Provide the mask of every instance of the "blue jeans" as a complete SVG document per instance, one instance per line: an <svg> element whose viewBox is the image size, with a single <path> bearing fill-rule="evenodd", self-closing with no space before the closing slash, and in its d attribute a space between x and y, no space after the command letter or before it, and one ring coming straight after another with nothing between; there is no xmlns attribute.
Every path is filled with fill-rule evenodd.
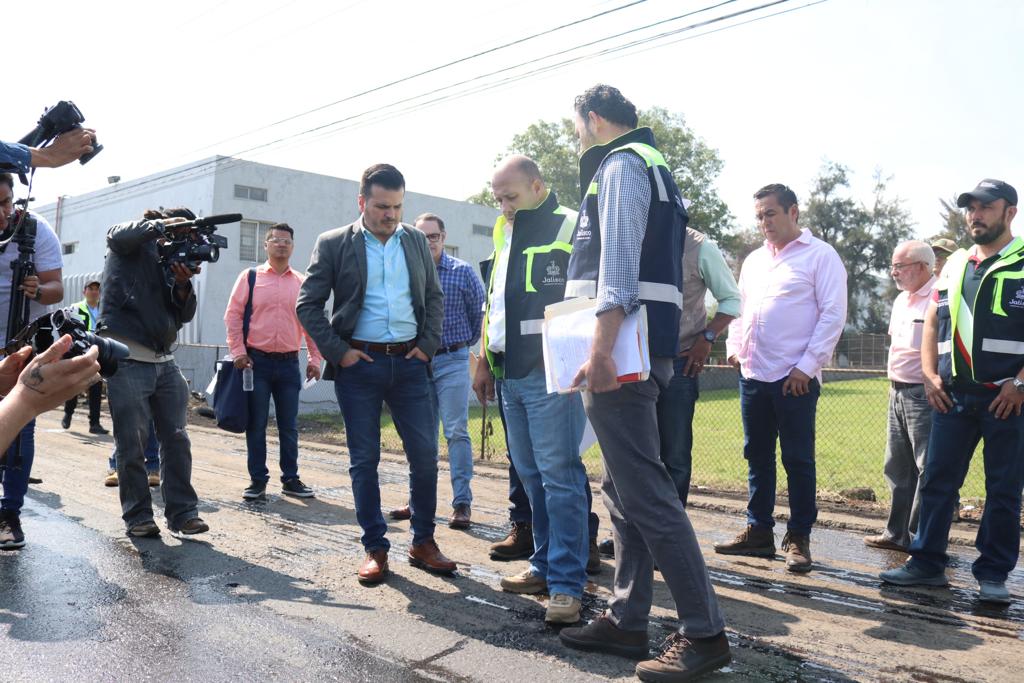
<svg viewBox="0 0 1024 683"><path fill-rule="evenodd" d="M448 449L451 482L453 491L452 507L472 504L471 480L473 473L473 459L472 446L468 432L468 401L471 384L470 380L468 348L464 347L456 351L435 356L432 365L438 408L438 417L443 426Z"/></svg>
<svg viewBox="0 0 1024 683"><path fill-rule="evenodd" d="M148 473L158 473L160 464L159 453L159 443L157 439L154 422L150 421L149 428L149 432L144 450L145 467ZM117 469L117 448L115 441L115 446L108 461L109 467L112 471Z"/></svg>
<svg viewBox="0 0 1024 683"><path fill-rule="evenodd" d="M0 500L0 509L18 514L22 507L34 458L35 444L34 434L35 420L33 419L23 429L20 434L21 442L21 469L14 469L14 461L16 449L16 443L12 443L7 452L6 461L0 472L0 481L2 481L3 496Z"/></svg>
<svg viewBox="0 0 1024 683"><path fill-rule="evenodd" d="M976 580L1003 582L1015 566L1019 555L1021 492L1024 481L1024 415L998 419L987 408L998 393L972 394L949 391L954 406L946 413L933 412L927 457L920 492L920 515L917 534L910 546L910 564L931 575L945 571L947 559L946 549L955 501L965 478L971 458L980 439L984 439L983 450L986 494L984 510L975 545L980 554L972 568Z"/></svg>
<svg viewBox="0 0 1024 683"><path fill-rule="evenodd" d="M349 469L357 519L363 531L362 542L367 551L391 548L385 534L387 527L381 509L378 469L380 458L380 421L383 403L387 404L403 445L410 470L409 494L412 517L413 545L433 539L437 480L437 446L436 399L428 365L420 360L369 352L373 362L360 361L347 368L339 368L335 380L335 391L345 423L350 460Z"/></svg>
<svg viewBox="0 0 1024 683"><path fill-rule="evenodd" d="M298 359L274 359L256 350L250 350L250 357L253 363L253 391L248 392L249 423L246 432L249 478L255 482L268 482L266 429L268 424L270 400L273 396L279 441L279 463L282 481L298 478L298 440L297 417L302 380Z"/></svg>
<svg viewBox="0 0 1024 683"><path fill-rule="evenodd" d="M673 362L673 375L667 388L659 394L657 403L658 428L660 439L660 457L676 487L680 500L685 508L687 502L691 478L693 434L692 426L696 402L699 397L699 377L690 377L682 374L688 358L675 358Z"/></svg>
<svg viewBox="0 0 1024 683"><path fill-rule="evenodd" d="M153 521L152 499L144 462L144 446L151 423L155 428L161 451L161 492L164 503L164 513L170 528L179 529L190 519L198 517L198 498L191 484L192 457L186 417L189 394L188 385L174 361L148 363L130 360L120 361L118 371L108 379L108 398L113 424L113 431L118 453L117 466L122 516L128 528L143 522Z"/></svg>
<svg viewBox="0 0 1024 683"><path fill-rule="evenodd" d="M586 490L590 488L578 448L586 420L579 394L547 394L543 367L520 379L503 379L502 398L511 458L527 491L533 511L534 553L530 559L532 573L547 580L550 593L580 598L586 580L585 567L588 557Z"/></svg>
<svg viewBox="0 0 1024 683"><path fill-rule="evenodd" d="M787 529L791 534L809 535L816 518L815 416L820 387L817 379L812 378L808 393L802 396L782 395L783 379L773 382L763 382L740 377L741 411L744 430L744 456L748 462L749 472L748 476L749 494L747 513L748 524L771 529L774 525L773 514L776 496L776 439L780 444L782 463L787 474L790 515Z"/></svg>

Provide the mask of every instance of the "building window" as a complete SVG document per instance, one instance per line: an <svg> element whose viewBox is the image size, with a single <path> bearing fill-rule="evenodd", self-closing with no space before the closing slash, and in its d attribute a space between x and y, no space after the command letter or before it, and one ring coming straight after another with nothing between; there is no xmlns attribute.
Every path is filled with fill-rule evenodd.
<svg viewBox="0 0 1024 683"><path fill-rule="evenodd" d="M474 224L472 227L473 234L482 236L491 237L493 232L492 227L486 225Z"/></svg>
<svg viewBox="0 0 1024 683"><path fill-rule="evenodd" d="M240 224L239 257L241 261L261 263L267 259L264 236L269 227L275 223L268 221L243 220Z"/></svg>
<svg viewBox="0 0 1024 683"><path fill-rule="evenodd" d="M458 256L458 247L451 245L445 245L444 250L449 256L456 257Z"/></svg>
<svg viewBox="0 0 1024 683"><path fill-rule="evenodd" d="M247 199L267 202L268 191L264 188L259 188L240 185L234 185L234 198Z"/></svg>
<svg viewBox="0 0 1024 683"><path fill-rule="evenodd" d="M78 242L62 243L62 255L69 255L75 253L77 249Z"/></svg>

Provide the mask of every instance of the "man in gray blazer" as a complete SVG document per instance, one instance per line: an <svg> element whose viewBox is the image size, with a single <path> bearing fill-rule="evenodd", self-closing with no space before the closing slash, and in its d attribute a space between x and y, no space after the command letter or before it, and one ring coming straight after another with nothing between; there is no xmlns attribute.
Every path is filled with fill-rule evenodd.
<svg viewBox="0 0 1024 683"><path fill-rule="evenodd" d="M413 540L409 553L409 564L437 573L452 573L457 566L442 554L434 540L437 476L437 434L434 392L429 362L440 343L443 315L443 295L424 234L401 223L405 186L403 175L393 166L378 163L363 172L358 200L361 216L352 224L323 233L318 238L296 305L298 317L327 361L324 378L333 381L345 425L350 457L350 473L357 518L363 530L362 542L368 554L357 575L363 584L376 584L387 578L389 542L385 536L387 525L382 514L377 468L380 457L380 415L386 401L401 438L409 465ZM334 298L330 319L325 314L325 304L333 292Z"/></svg>

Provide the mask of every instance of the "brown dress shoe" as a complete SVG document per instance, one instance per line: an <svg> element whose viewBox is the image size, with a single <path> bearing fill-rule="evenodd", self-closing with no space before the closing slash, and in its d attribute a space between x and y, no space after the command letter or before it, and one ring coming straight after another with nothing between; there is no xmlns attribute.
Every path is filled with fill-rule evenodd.
<svg viewBox="0 0 1024 683"><path fill-rule="evenodd" d="M419 544L410 546L408 554L410 565L433 573L444 574L452 574L458 566L442 554L435 540L431 539Z"/></svg>
<svg viewBox="0 0 1024 683"><path fill-rule="evenodd" d="M907 547L900 544L885 536L885 534L869 536L864 537L863 541L866 546L880 549L897 551L907 553Z"/></svg>
<svg viewBox="0 0 1024 683"><path fill-rule="evenodd" d="M453 513L448 526L453 529L463 530L469 528L471 524L471 509L469 505L465 504L455 505Z"/></svg>
<svg viewBox="0 0 1024 683"><path fill-rule="evenodd" d="M524 522L520 523L513 522L509 534L505 539L490 546L490 556L492 560L504 561L528 558L534 553L534 547L532 533L532 524Z"/></svg>
<svg viewBox="0 0 1024 683"><path fill-rule="evenodd" d="M788 531L782 542L781 549L786 552L786 567L788 571L793 572L802 573L809 572L812 567L812 560L810 550L810 539L809 535L790 534Z"/></svg>
<svg viewBox="0 0 1024 683"><path fill-rule="evenodd" d="M384 581L388 573L388 550L377 549L368 552L364 562L358 572L358 580L362 583L368 585L373 585L378 584Z"/></svg>
<svg viewBox="0 0 1024 683"><path fill-rule="evenodd" d="M393 520L400 521L411 520L411 508L407 505L402 507L394 509L389 512L389 517Z"/></svg>

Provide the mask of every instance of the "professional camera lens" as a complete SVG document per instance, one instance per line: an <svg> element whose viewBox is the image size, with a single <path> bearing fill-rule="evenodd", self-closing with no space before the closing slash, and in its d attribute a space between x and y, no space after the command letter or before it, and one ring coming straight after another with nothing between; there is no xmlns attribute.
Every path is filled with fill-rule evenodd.
<svg viewBox="0 0 1024 683"><path fill-rule="evenodd" d="M110 377L116 372L119 360L127 359L129 355L129 348L124 344L115 340L99 337L92 333L86 332L84 336L85 340L91 345L97 346L98 350L98 361L100 365L100 373L102 377Z"/></svg>

